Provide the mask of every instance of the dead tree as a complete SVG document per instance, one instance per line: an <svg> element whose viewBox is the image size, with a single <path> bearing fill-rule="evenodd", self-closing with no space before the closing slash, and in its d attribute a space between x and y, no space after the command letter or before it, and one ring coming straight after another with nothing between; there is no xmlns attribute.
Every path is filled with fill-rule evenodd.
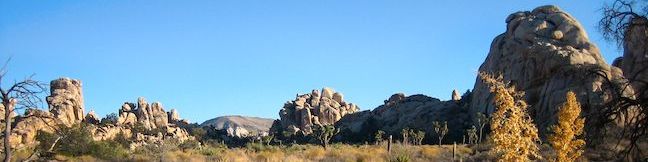
<svg viewBox="0 0 648 162"><path fill-rule="evenodd" d="M46 91L45 84L39 82L32 79L33 75L27 77L20 81L15 81L7 87L4 87L4 80L7 73L7 66L10 60L9 58L5 63L0 70L0 99L4 108L4 134L3 132L4 140L4 161L9 162L12 156L12 152L10 144L10 135L11 135L13 115L12 114L17 112L17 110L29 108L37 108L42 102L41 98L37 95Z"/></svg>
<svg viewBox="0 0 648 162"><path fill-rule="evenodd" d="M648 81L645 77L641 77L640 74L648 75L648 68L644 68L632 74L625 76L627 80L622 82L610 79L611 77L603 70L595 69L590 72L604 79L604 83L603 87L611 96L609 102L605 103L604 108L587 115L596 119L593 125L595 132L605 132L606 126L618 122L622 122L621 132L616 139L618 139L617 146L619 146L622 140L630 140L629 145L622 149L624 158L640 158L644 150L639 146L640 142L647 142L648 136ZM622 47L626 50L634 50L626 43L637 43L648 42L648 35L629 35L633 29L648 27L648 1L644 0L616 0L602 7L603 16L598 25L600 31L606 40L614 42L620 47ZM648 64L648 62L635 62L635 64ZM627 36L633 36L634 40ZM633 91L633 94L625 94Z"/></svg>

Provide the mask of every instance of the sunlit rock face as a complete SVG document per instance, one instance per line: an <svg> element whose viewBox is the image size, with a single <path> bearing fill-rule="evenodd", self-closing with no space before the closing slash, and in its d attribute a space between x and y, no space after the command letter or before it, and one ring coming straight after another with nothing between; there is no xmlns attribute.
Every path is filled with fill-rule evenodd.
<svg viewBox="0 0 648 162"><path fill-rule="evenodd" d="M49 107L49 111L45 111L38 109L29 109L25 111L25 114L16 118L10 139L11 146L15 148L29 146L37 143L35 138L38 131L42 131L52 133L57 129L61 127L68 127L78 124L85 124L92 134L94 140L108 140L113 139L122 133L126 138L143 137L135 140L134 147L156 142L153 140L171 138L183 141L193 138L189 133L180 126L189 123L185 120L181 119L178 112L174 110L166 112L159 102L148 104L144 98L139 98L137 105L132 103L125 103L119 111L119 116L114 124L107 123L107 124L102 123L98 116L92 111L84 115L83 97L80 79L60 78L50 82L51 93L46 99ZM160 131L160 135L148 135L133 131L140 124L144 129ZM152 139L148 141L145 139Z"/></svg>
<svg viewBox="0 0 648 162"><path fill-rule="evenodd" d="M150 129L166 127L170 124L184 123L187 124L187 121L180 118L178 110L172 109L167 113L160 102L155 102L149 105L145 98L139 96L137 104L133 103L125 102L121 107L117 121L117 125L129 125L142 124L145 128Z"/></svg>
<svg viewBox="0 0 648 162"><path fill-rule="evenodd" d="M52 112L55 118L60 119L62 123L68 126L73 124L80 123L84 118L84 103L83 98L81 81L79 80L67 78L60 78L50 82L50 95L46 98L49 108L50 112Z"/></svg>
<svg viewBox="0 0 648 162"><path fill-rule="evenodd" d="M531 107L530 112L540 130L544 130L550 124L554 123L556 119L554 115L558 110L560 104L565 103L567 91L574 91L582 104L585 114L598 108L610 99L608 93L604 87L604 78L592 72L598 71L612 80L623 80L622 72L618 68L609 66L601 56L598 48L589 40L583 27L572 16L555 6L541 6L532 11L516 12L506 18L507 27L505 32L494 39L485 62L480 66L479 71L495 75L502 75L504 79L510 81L517 89L525 92L527 101ZM470 108L472 112L492 113L494 109L492 102L493 97L488 87L478 77L475 84Z"/></svg>
<svg viewBox="0 0 648 162"><path fill-rule="evenodd" d="M315 125L331 125L340 120L343 116L357 112L359 109L355 104L346 102L342 93L336 92L329 88L324 88L320 91L314 90L310 93L297 96L295 100L286 102L279 113L280 119L279 125L272 125L276 128L281 128L292 133L300 132L304 134L308 134L312 133L311 127Z"/></svg>

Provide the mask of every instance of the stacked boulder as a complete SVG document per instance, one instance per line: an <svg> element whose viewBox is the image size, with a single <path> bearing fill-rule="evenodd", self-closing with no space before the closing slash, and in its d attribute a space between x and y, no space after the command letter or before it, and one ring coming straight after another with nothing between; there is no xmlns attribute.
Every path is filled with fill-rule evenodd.
<svg viewBox="0 0 648 162"><path fill-rule="evenodd" d="M155 102L149 105L144 97L139 97L137 103L138 104L133 103L125 102L119 111L119 115L117 120L116 125L128 125L132 126L136 124L141 124L147 129L151 129L167 127L171 124L177 124L179 123L188 124L188 121L180 118L178 113L174 108L167 113L160 102Z"/></svg>
<svg viewBox="0 0 648 162"><path fill-rule="evenodd" d="M16 148L32 145L36 143L36 135L38 131L53 133L61 126L69 127L75 124L86 123L92 134L94 140L107 140L114 139L117 135L122 134L127 138L144 136L138 139L149 139L148 135L133 131L137 124L141 124L145 130L151 130L155 129L160 131L161 135L153 135L162 139L173 138L182 141L192 138L185 129L181 128L177 125L188 124L188 121L180 119L178 112L174 110L166 113L159 101L149 105L142 97L138 99L137 107L132 103L125 103L120 110L120 115L113 124L103 123L95 113L91 111L86 115L84 115L84 108L81 81L68 78L60 78L50 82L51 90L51 95L46 98L47 103L49 107L49 111L45 111L37 109L26 109L25 115L16 117L10 141L12 147ZM135 140L136 145L141 145L152 142L143 140L139 141ZM0 107L1 111L4 111L4 107Z"/></svg>
<svg viewBox="0 0 648 162"><path fill-rule="evenodd" d="M54 117L60 120L64 125L69 126L79 123L84 120L84 104L81 85L81 81L73 79L67 78L61 78L51 81L50 86L50 91L51 95L46 98L49 108L50 112L53 113Z"/></svg>
<svg viewBox="0 0 648 162"><path fill-rule="evenodd" d="M312 133L312 126L321 125L332 125L343 117L343 116L357 112L359 109L355 104L347 103L344 99L344 95L329 88L324 88L320 91L314 89L310 94L297 95L296 99L285 103L279 113L280 117L280 122L275 122L272 127L277 128L281 128L294 134L299 132L304 134L308 134Z"/></svg>

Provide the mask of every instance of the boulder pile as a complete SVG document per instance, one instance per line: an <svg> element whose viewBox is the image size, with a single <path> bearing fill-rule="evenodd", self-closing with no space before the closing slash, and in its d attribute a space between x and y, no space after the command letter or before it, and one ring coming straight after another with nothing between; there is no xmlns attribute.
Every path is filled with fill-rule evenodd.
<svg viewBox="0 0 648 162"><path fill-rule="evenodd" d="M24 115L16 117L10 141L14 148L32 145L36 143L36 135L38 131L42 131L54 134L59 127L69 127L78 124L86 124L90 130L95 140L107 140L114 139L117 135L122 134L127 138L140 137L135 139L133 146L138 146L148 144L156 141L147 141L144 139L165 139L172 138L182 141L192 138L185 129L179 127L178 125L185 124L189 122L180 118L178 112L174 110L168 112L164 111L162 105L158 102L148 105L144 98L138 98L137 108L133 103L125 103L120 110L116 121L112 122L103 123L95 113L91 111L86 115L84 115L84 108L81 81L68 78L60 78L50 82L50 95L46 99L49 108L49 112L37 109L27 109ZM158 134L149 134L141 131L158 132ZM5 107L0 107L3 112Z"/></svg>
<svg viewBox="0 0 648 162"><path fill-rule="evenodd" d="M343 116L357 112L360 109L355 104L346 102L342 93L336 92L329 88L324 88L320 91L316 90L312 90L312 92L307 94L297 95L295 100L286 102L279 113L280 118L279 122L275 122L272 127L277 128L293 133L299 133L308 134L312 133L312 126L321 125L332 125L343 117Z"/></svg>

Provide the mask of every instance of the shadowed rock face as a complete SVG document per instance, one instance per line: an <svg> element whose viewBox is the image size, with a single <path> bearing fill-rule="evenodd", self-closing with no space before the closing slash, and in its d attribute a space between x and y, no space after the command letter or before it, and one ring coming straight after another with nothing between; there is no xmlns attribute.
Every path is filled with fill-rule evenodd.
<svg viewBox="0 0 648 162"><path fill-rule="evenodd" d="M486 59L478 70L496 75L500 74L507 80L514 84L518 90L524 91L530 108L530 112L540 130L544 130L550 124L554 123L556 119L554 115L565 100L567 91L574 91L583 106L584 114L602 105L609 99L603 87L603 78L592 73L598 70L613 80L623 80L621 72L618 68L609 66L605 62L596 46L590 42L584 29L572 16L555 6L542 6L531 11L519 12L512 14L506 19L507 27L506 32L498 36L493 40L490 51ZM492 103L492 96L488 88L478 77L475 83L470 110L474 112L492 113L494 109Z"/></svg>
<svg viewBox="0 0 648 162"><path fill-rule="evenodd" d="M314 90L309 94L298 95L295 100L286 102L279 113L280 117L280 122L276 122L280 125L273 125L274 128L281 128L292 133L300 132L304 134L308 134L312 133L311 127L315 125L331 125L340 120L343 116L357 112L359 108L354 104L345 102L342 94L329 88L324 88L320 91Z"/></svg>
<svg viewBox="0 0 648 162"><path fill-rule="evenodd" d="M62 123L69 126L73 124L80 123L84 118L84 105L81 85L81 81L73 79L67 78L60 78L50 82L50 91L51 95L46 98L49 108L50 112L52 112L54 116L62 121Z"/></svg>
<svg viewBox="0 0 648 162"><path fill-rule="evenodd" d="M344 117L336 123L336 127L341 129L340 136L344 137L350 142L372 141L375 134L378 130L382 130L389 135L393 135L394 139L400 139L402 130L406 128L417 130L422 130L426 132L426 143L436 143L436 137L433 130L432 123L436 121L442 122L447 120L449 130L448 137L443 141L461 141L465 129L469 128L472 123L468 114L468 101L459 99L460 100L441 101L438 99L418 94L416 95L406 96L402 93L398 93L393 95L380 106L371 111L364 111L348 115ZM464 94L465 97L470 94Z"/></svg>
<svg viewBox="0 0 648 162"><path fill-rule="evenodd" d="M637 92L647 92L645 87L648 87L648 83L646 83L648 80L648 30L645 25L636 25L630 27L626 34L624 44L624 53L622 58L618 59L618 65L615 65L622 69L625 77L629 79L636 93ZM638 24L643 24L648 23L648 20L641 18L637 18L633 20L633 23Z"/></svg>

